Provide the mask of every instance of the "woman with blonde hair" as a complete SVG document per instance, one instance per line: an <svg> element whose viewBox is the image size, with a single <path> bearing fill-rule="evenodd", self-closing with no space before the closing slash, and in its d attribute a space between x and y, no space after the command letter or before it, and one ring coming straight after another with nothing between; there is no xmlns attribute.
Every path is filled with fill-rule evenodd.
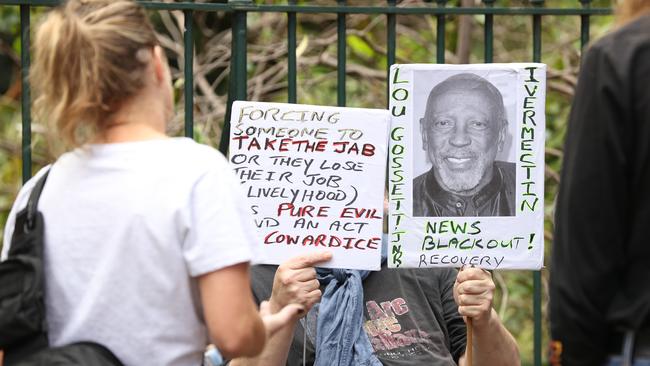
<svg viewBox="0 0 650 366"><path fill-rule="evenodd" d="M562 174L556 208L555 231L550 274L551 365L567 365L650 366L650 265L650 249L647 232L650 221L650 0L625 0L617 8L618 28L589 47L584 55L569 121L564 153Z"/></svg>
<svg viewBox="0 0 650 366"><path fill-rule="evenodd" d="M6 258L17 212L24 207L35 181L49 168L49 176L38 205L45 222L44 255L46 313L50 347L85 341L96 342L108 348L125 365L200 365L206 345L212 341L226 357L251 356L261 352L268 334L297 314L298 306L288 307L278 316L260 318L249 290L249 265L256 240L246 204L237 181L224 157L217 150L185 138L171 138L164 134L173 109L170 71L145 11L132 0L69 0L48 14L37 29L34 45L35 56L30 78L36 95L35 108L38 120L48 123L67 149L52 165L41 170L20 192L7 223L2 256Z"/></svg>

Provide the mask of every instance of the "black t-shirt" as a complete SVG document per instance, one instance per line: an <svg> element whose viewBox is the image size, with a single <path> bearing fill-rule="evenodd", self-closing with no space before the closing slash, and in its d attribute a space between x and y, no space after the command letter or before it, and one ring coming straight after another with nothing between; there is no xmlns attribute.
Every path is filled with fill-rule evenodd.
<svg viewBox="0 0 650 366"><path fill-rule="evenodd" d="M379 360L386 366L411 365L455 365L465 349L466 337L466 329L464 321L458 313L452 291L457 271L453 269L383 269L372 273L363 281L364 293L364 328ZM294 334L294 339L289 352L287 366L300 366L303 362L303 341L305 324L307 324L307 340L305 357L308 365L312 365L314 361L314 346L317 306L297 324ZM252 288L257 302L270 298L276 266L264 266L252 267Z"/></svg>

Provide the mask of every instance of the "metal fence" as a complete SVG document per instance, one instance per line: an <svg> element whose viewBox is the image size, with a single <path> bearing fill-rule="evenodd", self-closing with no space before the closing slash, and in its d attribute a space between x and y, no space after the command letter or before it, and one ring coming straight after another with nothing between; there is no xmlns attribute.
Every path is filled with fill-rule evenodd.
<svg viewBox="0 0 650 366"><path fill-rule="evenodd" d="M346 106L346 15L351 14L361 14L386 15L387 69L396 61L396 18L401 15L432 15L436 17L436 63L445 63L445 17L452 15L484 15L484 61L488 63L493 61L493 27L495 15L532 17L532 51L530 61L541 62L542 46L542 17L551 15L580 17L580 43L582 47L590 41L590 17L612 14L612 9L591 7L592 0L565 0L576 4L574 8L546 8L543 0L529 0L531 6L521 8L495 7L496 0L482 0L482 7L451 7L449 0L432 0L430 5L419 7L400 7L395 0L377 1L378 6L347 6L345 0L332 0L331 6L299 4L294 0L288 0L288 4L282 5L257 4L252 0L229 0L225 3L196 3L191 1L165 2L139 0L144 7L154 10L182 10L185 18L184 41L184 68L185 136L193 137L193 93L194 89L193 72L193 13L198 12L226 12L232 15L232 56L230 62L230 86L228 92L228 105L219 149L225 154L228 149L229 125L231 105L234 100L245 100L247 96L247 13L252 12L266 12L283 13L287 14L288 76L288 102L297 103L297 62L296 53L297 13L337 14L337 106ZM21 73L23 84L21 100L22 108L22 165L23 183L31 177L31 121L30 90L27 76L30 63L30 8L37 6L55 6L62 0L0 0L0 5L14 5L20 7L21 30ZM534 325L534 366L542 365L541 271L534 271L532 276L534 292L533 303Z"/></svg>

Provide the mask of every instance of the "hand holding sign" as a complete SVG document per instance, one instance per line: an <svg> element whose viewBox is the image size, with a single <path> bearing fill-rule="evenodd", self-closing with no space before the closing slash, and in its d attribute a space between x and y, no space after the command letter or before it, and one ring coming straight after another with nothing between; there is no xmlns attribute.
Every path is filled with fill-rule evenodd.
<svg viewBox="0 0 650 366"><path fill-rule="evenodd" d="M471 267L463 267L458 273L453 291L454 298L458 306L458 310L461 315L466 318L472 318L473 324L479 327L488 323L492 314L492 305L495 286L490 273L479 268Z"/></svg>
<svg viewBox="0 0 650 366"><path fill-rule="evenodd" d="M460 366L472 366L473 354L480 355L480 363L487 365L520 365L519 352L514 339L501 322L497 313L492 307L493 297L495 286L490 273L480 268L468 267L462 267L457 276L453 291L453 295L458 307L458 312L465 318L467 329L467 338L466 351L459 361Z"/></svg>
<svg viewBox="0 0 650 366"><path fill-rule="evenodd" d="M315 265L329 260L333 257L331 252L316 252L297 256L290 259L279 266L275 274L271 298L269 302L271 306L271 311L275 312L288 304L293 303L303 305L305 315L313 305L320 300L321 294L319 282L316 277Z"/></svg>
<svg viewBox="0 0 650 366"><path fill-rule="evenodd" d="M473 328L475 323L479 327L484 327L488 326L493 312L492 306L493 294L495 287L490 273L484 270L474 267L461 267L454 285L453 293L460 315L462 315L467 325L467 347L465 357L466 365L473 366Z"/></svg>

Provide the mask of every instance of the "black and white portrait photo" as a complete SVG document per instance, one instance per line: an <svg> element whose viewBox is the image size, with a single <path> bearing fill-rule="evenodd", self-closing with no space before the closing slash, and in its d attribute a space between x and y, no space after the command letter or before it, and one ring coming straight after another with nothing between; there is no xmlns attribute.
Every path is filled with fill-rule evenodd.
<svg viewBox="0 0 650 366"><path fill-rule="evenodd" d="M458 267L468 265L494 269L538 269L543 265L544 243L545 123L546 65L537 63L492 63L488 64L399 64L391 66L389 93L389 109L391 116L388 187L388 229L390 240L388 266L392 268Z"/></svg>
<svg viewBox="0 0 650 366"><path fill-rule="evenodd" d="M413 217L476 216L514 216L516 201L516 164L507 160L506 147L512 147L512 135L509 130L509 120L502 92L492 83L480 75L469 72L461 72L448 77L433 86L423 99L416 93L414 103L426 104L424 110L413 129L413 141L421 140L422 152L421 161L431 168L413 178Z"/></svg>

